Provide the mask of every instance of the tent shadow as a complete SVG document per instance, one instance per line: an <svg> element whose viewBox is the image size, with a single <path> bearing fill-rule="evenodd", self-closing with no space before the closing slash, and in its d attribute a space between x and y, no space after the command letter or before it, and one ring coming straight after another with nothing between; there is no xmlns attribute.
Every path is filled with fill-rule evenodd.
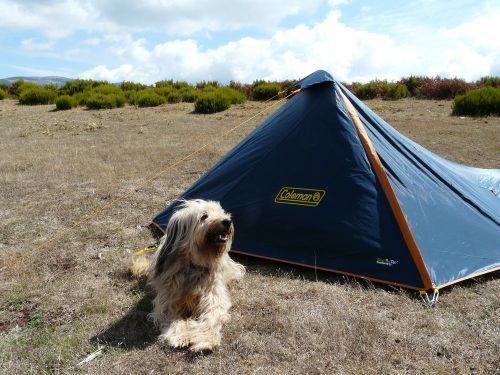
<svg viewBox="0 0 500 375"><path fill-rule="evenodd" d="M310 268L259 258L233 253L231 253L231 257L236 261L244 265L248 272L253 272L261 275L280 278L295 279L299 278L303 280L312 281L321 281L329 284L348 285L369 290L374 288L393 293L404 294L411 298L419 298L418 291L390 285L366 279L320 270L315 270ZM498 279L500 276L500 270L492 273L486 274L445 287L441 292L451 292L455 286L470 287L483 284L489 281Z"/></svg>
<svg viewBox="0 0 500 375"><path fill-rule="evenodd" d="M103 331L91 338L91 342L119 348L127 350L138 349L143 349L155 343L159 333L152 321L148 318L148 314L152 311L152 301L153 297L149 291L146 291L145 295L136 303L134 307L129 310L125 316L113 323Z"/></svg>
<svg viewBox="0 0 500 375"><path fill-rule="evenodd" d="M322 270L317 270L304 266L296 265L239 254L231 253L231 257L236 261L244 265L248 272L254 272L264 276L293 279L299 278L303 280L312 281L319 281L332 284L354 284L366 288L380 287L389 290L405 290L401 288L365 279Z"/></svg>

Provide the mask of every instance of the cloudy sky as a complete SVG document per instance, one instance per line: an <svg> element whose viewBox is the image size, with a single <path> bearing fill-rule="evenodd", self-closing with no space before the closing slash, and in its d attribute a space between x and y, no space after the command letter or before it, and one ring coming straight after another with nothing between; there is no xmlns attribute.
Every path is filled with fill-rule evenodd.
<svg viewBox="0 0 500 375"><path fill-rule="evenodd" d="M114 82L129 80L150 83L163 79L186 80L192 82L210 80L251 82L258 78L273 80L300 78L318 69L325 69L339 79L347 81L365 81L376 78L396 79L409 74L455 76L473 80L486 75L500 75L500 1L462 0L414 0L402 1L380 0L366 1L354 0L118 0L0 0L0 77L27 75L43 76L50 75L102 79Z"/></svg>

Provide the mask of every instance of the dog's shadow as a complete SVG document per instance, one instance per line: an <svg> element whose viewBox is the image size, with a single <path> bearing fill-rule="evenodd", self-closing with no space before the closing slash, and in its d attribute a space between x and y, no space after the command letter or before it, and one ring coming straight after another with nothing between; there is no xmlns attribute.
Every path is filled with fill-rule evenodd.
<svg viewBox="0 0 500 375"><path fill-rule="evenodd" d="M103 331L91 338L91 342L99 344L128 350L135 349L143 349L155 343L159 333L152 321L148 318L148 314L152 311L152 301L154 297L152 292L145 285L145 280L139 280L137 287L143 294L142 298L128 311L126 315L113 323Z"/></svg>

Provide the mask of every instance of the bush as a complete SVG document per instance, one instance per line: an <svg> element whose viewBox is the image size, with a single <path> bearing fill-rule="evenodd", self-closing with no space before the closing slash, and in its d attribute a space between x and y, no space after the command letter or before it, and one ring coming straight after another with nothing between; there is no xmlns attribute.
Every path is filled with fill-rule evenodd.
<svg viewBox="0 0 500 375"><path fill-rule="evenodd" d="M263 82L265 83L259 83L253 87L252 92L252 96L254 100L268 100L272 98L277 98L279 92L280 92L281 88L280 84L276 83L269 83Z"/></svg>
<svg viewBox="0 0 500 375"><path fill-rule="evenodd" d="M124 95L127 101L130 105L137 105L138 103L138 98L139 96L138 91L134 90L128 90L124 92Z"/></svg>
<svg viewBox="0 0 500 375"><path fill-rule="evenodd" d="M456 79L458 78L450 79L437 77L435 78L426 78L418 90L417 97L421 98L438 100L453 99L457 95L461 95L470 90L477 88L477 85L465 82L463 79Z"/></svg>
<svg viewBox="0 0 500 375"><path fill-rule="evenodd" d="M24 82L19 85L17 90L18 96L20 96L22 92L32 89L38 89L42 87L32 82Z"/></svg>
<svg viewBox="0 0 500 375"><path fill-rule="evenodd" d="M423 82L425 79L425 77L419 76L408 76L410 77L402 78L399 82L399 83L405 85L407 88L409 92L410 96L416 96L418 93L419 88L421 87Z"/></svg>
<svg viewBox="0 0 500 375"><path fill-rule="evenodd" d="M18 97L19 95L19 87L23 85L25 82L22 80L17 80L9 86L8 93L13 96Z"/></svg>
<svg viewBox="0 0 500 375"><path fill-rule="evenodd" d="M74 98L68 95L63 95L59 97L58 97L55 102L57 110L68 110L76 106L76 103Z"/></svg>
<svg viewBox="0 0 500 375"><path fill-rule="evenodd" d="M181 102L182 97L181 96L177 91L171 91L166 97L167 102L170 103L177 103Z"/></svg>
<svg viewBox="0 0 500 375"><path fill-rule="evenodd" d="M364 84L357 85L355 88L355 95L360 99L364 100L368 99L372 99L383 96L384 91L382 85L387 82L375 80Z"/></svg>
<svg viewBox="0 0 500 375"><path fill-rule="evenodd" d="M1 100L5 99L6 95L7 95L5 91L2 89L0 89L0 100Z"/></svg>
<svg viewBox="0 0 500 375"><path fill-rule="evenodd" d="M452 114L455 115L483 116L492 115L500 116L500 88L486 87L470 91L462 95L455 97L452 107Z"/></svg>
<svg viewBox="0 0 500 375"><path fill-rule="evenodd" d="M128 81L125 81L120 84L120 88L125 92L130 91L138 91L143 90L147 88L147 85L141 83L137 83Z"/></svg>
<svg viewBox="0 0 500 375"><path fill-rule="evenodd" d="M91 96L91 92L89 91L83 91L85 92L80 92L73 95L73 97L75 102L75 106L85 106L86 104L87 99Z"/></svg>
<svg viewBox="0 0 500 375"><path fill-rule="evenodd" d="M123 93L117 94L105 94L97 92L93 92L86 100L86 104L87 108L92 109L109 109L123 106L126 101L125 97Z"/></svg>
<svg viewBox="0 0 500 375"><path fill-rule="evenodd" d="M175 90L170 86L160 86L162 87L157 87L153 89L155 93L159 95L164 97L165 99Z"/></svg>
<svg viewBox="0 0 500 375"><path fill-rule="evenodd" d="M229 108L231 104L231 99L221 93L216 91L210 92L205 92L201 94L196 100L195 105L195 112L207 114L212 113L219 112L225 110Z"/></svg>
<svg viewBox="0 0 500 375"><path fill-rule="evenodd" d="M173 83L173 88L178 89L186 88L190 87L194 87L190 85L185 81L177 81Z"/></svg>
<svg viewBox="0 0 500 375"><path fill-rule="evenodd" d="M37 87L23 88L19 95L19 103L25 105L51 104L54 103L55 99L57 95L54 91L42 88L35 85Z"/></svg>
<svg viewBox="0 0 500 375"><path fill-rule="evenodd" d="M178 91L181 96L181 99L183 102L194 103L198 97L200 93L199 90L196 89L192 87L186 87L182 88Z"/></svg>
<svg viewBox="0 0 500 375"><path fill-rule="evenodd" d="M409 90L406 85L398 83L387 83L384 88L384 98L386 99L390 99L395 100L403 98L410 96L410 94Z"/></svg>
<svg viewBox="0 0 500 375"><path fill-rule="evenodd" d="M479 81L478 82L479 85L492 87L499 88L500 88L500 77L496 76L488 76L484 77L481 77Z"/></svg>
<svg viewBox="0 0 500 375"><path fill-rule="evenodd" d="M101 84L96 87L92 90L92 92L99 93L106 95L123 95L123 91L118 87L114 85L106 83L105 84Z"/></svg>
<svg viewBox="0 0 500 375"><path fill-rule="evenodd" d="M220 85L218 81L201 81L196 84L196 88L200 89L204 89L208 87L218 88Z"/></svg>
<svg viewBox="0 0 500 375"><path fill-rule="evenodd" d="M214 91L226 97L230 100L231 105L232 104L239 104L243 103L246 99L245 95L242 93L232 88L228 87L222 87L217 89Z"/></svg>
<svg viewBox="0 0 500 375"><path fill-rule="evenodd" d="M85 92L102 85L108 84L108 81L100 81L77 79L73 80L67 81L64 85L59 88L59 93L62 94L71 95L71 96L76 94Z"/></svg>
<svg viewBox="0 0 500 375"><path fill-rule="evenodd" d="M137 101L137 105L140 107L153 107L158 106L165 103L166 100L164 96L158 94L153 90L144 90L138 93Z"/></svg>

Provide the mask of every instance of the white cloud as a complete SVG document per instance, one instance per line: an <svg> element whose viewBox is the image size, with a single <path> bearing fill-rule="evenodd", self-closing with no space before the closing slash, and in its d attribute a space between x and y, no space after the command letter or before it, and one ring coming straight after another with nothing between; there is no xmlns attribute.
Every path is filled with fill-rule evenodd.
<svg viewBox="0 0 500 375"><path fill-rule="evenodd" d="M349 3L349 0L328 0L328 4L332 7L338 7L340 5L345 5Z"/></svg>
<svg viewBox="0 0 500 375"><path fill-rule="evenodd" d="M22 48L31 51L44 51L51 50L55 44L54 41L39 42L34 39L30 38L31 39L25 39L21 41L21 44Z"/></svg>
<svg viewBox="0 0 500 375"><path fill-rule="evenodd" d="M81 79L82 78L105 79L111 82L116 82L130 80L132 76L137 77L137 73L134 70L133 66L128 64L124 64L119 67L114 69L109 69L103 65L99 65L81 75Z"/></svg>
<svg viewBox="0 0 500 375"><path fill-rule="evenodd" d="M339 11L331 11L322 22L311 26L301 25L288 29L277 31L268 38L245 37L214 48L204 49L195 39L180 39L159 44L148 49L144 39L134 40L130 37L120 37L120 46L110 50L118 60L115 67L100 66L85 72L83 76L113 81L134 80L150 83L166 78L182 79L193 82L210 79L216 79L226 82L232 79L244 82L251 82L257 78L270 79L300 78L317 69L325 69L341 80L351 81L355 80L364 81L376 78L396 79L412 74L456 76L472 80L489 73L499 65L500 51L498 39L485 40L478 25L500 18L500 14L494 14L451 29L443 29L431 34L433 38L416 39L405 42L397 42L388 35L357 30L342 24Z"/></svg>
<svg viewBox="0 0 500 375"><path fill-rule="evenodd" d="M126 32L161 31L173 35L189 36L193 34L229 30L236 30L248 27L254 27L271 30L289 15L313 14L324 0L311 0L307 2L296 0L255 0L251 1L239 0L146 0L142 1L132 0L88 0L83 2L75 0L54 0L38 1L28 0L21 2L13 0L0 0L0 27L12 30L32 30L57 39L78 31L95 32ZM97 39L88 39L93 43Z"/></svg>
<svg viewBox="0 0 500 375"><path fill-rule="evenodd" d="M101 43L101 39L96 37L92 38L90 38L83 41L84 44L91 46L96 46L100 44Z"/></svg>
<svg viewBox="0 0 500 375"><path fill-rule="evenodd" d="M68 35L79 29L92 29L92 22L95 18L92 6L86 2L81 2L74 0L52 1L26 1L0 0L0 28L5 28L11 31L16 30L27 30L36 31L52 38L60 38ZM100 27L104 27L103 23Z"/></svg>

